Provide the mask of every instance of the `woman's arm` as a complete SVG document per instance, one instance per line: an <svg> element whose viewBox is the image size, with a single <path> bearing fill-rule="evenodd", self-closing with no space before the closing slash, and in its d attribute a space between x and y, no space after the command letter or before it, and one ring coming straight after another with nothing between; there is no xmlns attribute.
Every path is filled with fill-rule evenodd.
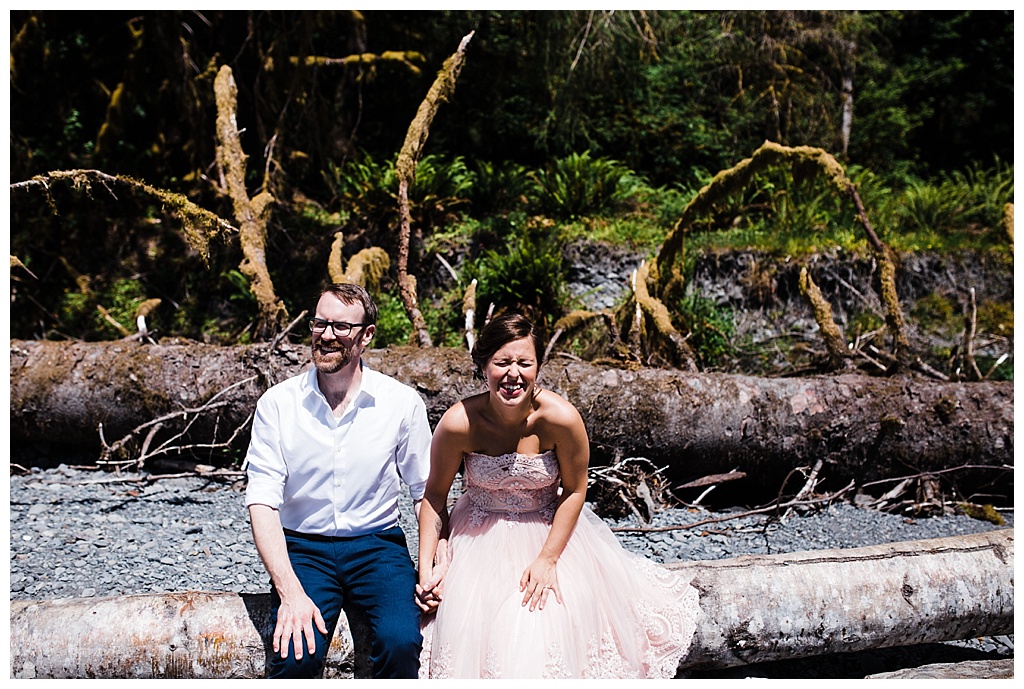
<svg viewBox="0 0 1024 689"><path fill-rule="evenodd" d="M553 591L558 602L563 603L562 594L557 580L556 565L574 529L585 502L589 459L589 441L583 421L575 407L556 395L550 416L544 423L551 423L559 466L562 488L553 518L551 529L537 558L525 570L520 582L520 588L524 595L522 606L529 605L531 611L538 608L543 609L549 592Z"/></svg>
<svg viewBox="0 0 1024 689"><path fill-rule="evenodd" d="M435 611L441 600L441 585L448 566L447 550L448 520L447 497L462 460L467 427L465 410L460 403L445 413L434 432L431 447L431 466L424 493L419 509L419 544L418 557L419 581L416 587L416 604L426 613Z"/></svg>

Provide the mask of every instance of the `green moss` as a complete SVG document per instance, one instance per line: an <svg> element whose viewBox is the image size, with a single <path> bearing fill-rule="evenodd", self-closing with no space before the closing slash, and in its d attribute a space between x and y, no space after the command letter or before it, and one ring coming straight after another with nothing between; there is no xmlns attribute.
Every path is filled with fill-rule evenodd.
<svg viewBox="0 0 1024 689"><path fill-rule="evenodd" d="M990 334L1008 338L1012 341L1014 334L1014 315L1012 302L986 302L978 305L977 316L977 324L979 330Z"/></svg>
<svg viewBox="0 0 1024 689"><path fill-rule="evenodd" d="M933 292L917 300L911 308L911 315L921 329L927 331L941 333L948 333L962 329L963 322L957 305L952 302L947 296Z"/></svg>
<svg viewBox="0 0 1024 689"><path fill-rule="evenodd" d="M1005 521L1001 514L990 504L981 505L963 502L957 504L958 512L975 519L987 521L995 525L1000 526L1004 525Z"/></svg>

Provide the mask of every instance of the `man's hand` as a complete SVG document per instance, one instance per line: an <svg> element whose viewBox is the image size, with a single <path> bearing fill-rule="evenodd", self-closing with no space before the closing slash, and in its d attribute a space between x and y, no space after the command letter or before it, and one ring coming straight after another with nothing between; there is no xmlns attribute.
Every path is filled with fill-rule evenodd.
<svg viewBox="0 0 1024 689"><path fill-rule="evenodd" d="M313 622L322 634L327 635L327 629L320 611L305 593L291 596L288 600L283 598L279 610L273 638L273 650L283 658L287 658L289 642L293 643L295 660L301 660L304 654L304 646L312 656L316 649L316 638L313 632ZM302 643L304 634L306 643Z"/></svg>
<svg viewBox="0 0 1024 689"><path fill-rule="evenodd" d="M435 553L434 564L425 580L421 578L421 582L416 585L416 591L415 600L417 605L424 613L431 614L436 611L443 597L443 582L449 566L446 539L440 539Z"/></svg>

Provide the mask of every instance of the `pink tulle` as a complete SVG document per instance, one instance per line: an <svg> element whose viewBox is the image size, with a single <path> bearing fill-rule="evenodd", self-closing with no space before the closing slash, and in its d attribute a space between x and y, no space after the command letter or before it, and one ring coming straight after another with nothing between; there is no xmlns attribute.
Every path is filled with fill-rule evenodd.
<svg viewBox="0 0 1024 689"><path fill-rule="evenodd" d="M428 678L671 678L689 646L699 613L697 590L678 574L623 549L609 528L591 511L585 507L556 568L564 603L560 604L550 594L545 608L532 611L523 606L519 583L524 570L537 556L549 532L558 490L558 463L553 451L535 457L513 454L497 457L475 454L466 455L466 491L451 513L450 567L444 582L443 601L436 614L424 619L420 676Z"/></svg>

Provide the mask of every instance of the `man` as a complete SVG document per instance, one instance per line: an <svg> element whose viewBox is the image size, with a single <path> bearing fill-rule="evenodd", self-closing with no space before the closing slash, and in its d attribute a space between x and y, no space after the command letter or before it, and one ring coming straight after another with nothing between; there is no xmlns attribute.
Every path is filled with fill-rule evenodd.
<svg viewBox="0 0 1024 689"><path fill-rule="evenodd" d="M413 389L363 365L361 355L373 337L378 309L365 289L351 284L333 284L322 292L310 322L313 368L270 388L258 401L247 458L248 482L245 502L249 511L255 544L272 580L274 635L269 677L319 677L323 671L328 647L341 610L363 612L372 632L370 659L374 677L416 678L421 642L419 610L414 601L416 577L403 532L398 525L400 478L408 485L417 514L429 468L430 433L424 402Z"/></svg>

